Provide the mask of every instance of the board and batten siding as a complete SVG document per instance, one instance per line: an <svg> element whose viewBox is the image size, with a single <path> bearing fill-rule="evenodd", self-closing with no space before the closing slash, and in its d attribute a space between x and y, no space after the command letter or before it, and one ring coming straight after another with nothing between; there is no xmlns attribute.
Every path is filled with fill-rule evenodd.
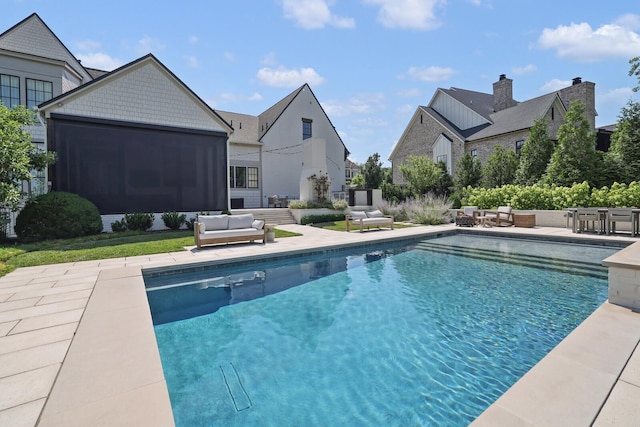
<svg viewBox="0 0 640 427"><path fill-rule="evenodd" d="M430 106L444 117L445 117L460 129L464 130L487 123L486 119L461 103L443 92L440 91Z"/></svg>

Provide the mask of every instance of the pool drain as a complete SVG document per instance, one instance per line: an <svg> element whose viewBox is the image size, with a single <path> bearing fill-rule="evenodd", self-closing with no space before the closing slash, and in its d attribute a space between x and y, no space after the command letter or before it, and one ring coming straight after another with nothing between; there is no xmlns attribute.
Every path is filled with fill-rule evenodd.
<svg viewBox="0 0 640 427"><path fill-rule="evenodd" d="M238 373L234 365L230 362L219 366L229 394L236 410L239 412L248 409L252 406L252 402L245 389L241 381Z"/></svg>

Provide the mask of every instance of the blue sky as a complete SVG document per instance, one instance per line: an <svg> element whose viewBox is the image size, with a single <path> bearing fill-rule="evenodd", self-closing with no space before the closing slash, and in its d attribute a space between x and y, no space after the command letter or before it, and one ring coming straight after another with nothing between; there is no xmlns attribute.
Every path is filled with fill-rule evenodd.
<svg viewBox="0 0 640 427"><path fill-rule="evenodd" d="M0 33L35 12L86 66L110 70L151 52L214 109L257 115L303 84L308 82L357 163L363 162L376 151L385 162L419 104L427 105L437 88L455 87L489 93L501 73L513 79L514 99L523 101L569 85L574 76L596 83L597 127L615 123L621 109L630 99L638 100L639 95L631 90L638 82L628 75L629 59L640 54L640 11L629 1L598 2L535 0L260 0L163 2L143 0L93 2L38 0L1 0Z"/></svg>

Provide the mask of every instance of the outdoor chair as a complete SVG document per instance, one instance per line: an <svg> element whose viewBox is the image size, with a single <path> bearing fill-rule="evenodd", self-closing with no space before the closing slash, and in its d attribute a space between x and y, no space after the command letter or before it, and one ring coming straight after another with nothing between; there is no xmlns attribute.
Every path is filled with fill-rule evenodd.
<svg viewBox="0 0 640 427"><path fill-rule="evenodd" d="M477 206L466 206L462 211L458 211L455 220L455 224L458 226L466 226L471 227L477 224L477 219L479 212Z"/></svg>
<svg viewBox="0 0 640 427"><path fill-rule="evenodd" d="M636 226L635 221L635 216L631 208L610 208L607 212L607 234L616 233L616 222L625 222L630 223L631 236L635 237Z"/></svg>
<svg viewBox="0 0 640 427"><path fill-rule="evenodd" d="M597 227L597 233L600 234L604 232L606 228L606 211L599 210L598 208L577 208L575 213L577 224L576 232L580 233L583 231L587 231L591 230L595 232Z"/></svg>
<svg viewBox="0 0 640 427"><path fill-rule="evenodd" d="M495 211L485 211L483 224L494 226L514 226L514 215L511 206L501 206Z"/></svg>

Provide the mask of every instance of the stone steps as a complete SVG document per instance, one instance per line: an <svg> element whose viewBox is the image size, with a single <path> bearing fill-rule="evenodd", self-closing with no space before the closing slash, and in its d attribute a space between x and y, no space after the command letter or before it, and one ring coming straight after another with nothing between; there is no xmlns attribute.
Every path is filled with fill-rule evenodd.
<svg viewBox="0 0 640 427"><path fill-rule="evenodd" d="M240 214L245 214L250 213L254 215L254 218L264 220L268 224L282 225L283 224L296 224L296 220L288 209L284 208L266 208L262 209L234 209L230 212L235 215Z"/></svg>

